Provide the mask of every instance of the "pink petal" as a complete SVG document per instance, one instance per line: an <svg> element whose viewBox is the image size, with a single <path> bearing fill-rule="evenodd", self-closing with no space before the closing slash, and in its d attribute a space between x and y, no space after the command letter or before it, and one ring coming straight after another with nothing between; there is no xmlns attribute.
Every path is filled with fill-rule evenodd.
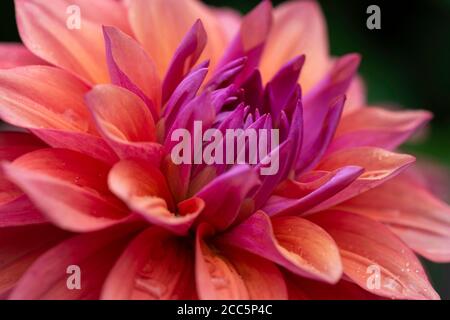
<svg viewBox="0 0 450 320"><path fill-rule="evenodd" d="M335 98L332 104L330 104L322 124L316 126L322 128L317 132L317 136L313 139L313 133L310 126L305 126L303 130L305 138L301 146L301 147L295 168L296 170L296 174L300 174L314 168L323 157L332 140L341 118L345 102L345 96L340 96ZM308 121L305 118L304 121Z"/></svg>
<svg viewBox="0 0 450 320"><path fill-rule="evenodd" d="M436 198L423 187L414 183L409 176L404 173L378 187L339 205L338 208L345 211L357 213L371 218L385 224L405 242L408 246L421 255L433 261L440 262L450 262L450 206Z"/></svg>
<svg viewBox="0 0 450 320"><path fill-rule="evenodd" d="M278 124L281 111L286 109L289 101L295 93L298 86L297 81L305 61L305 56L303 55L293 59L283 66L266 85L266 107L268 109L275 122ZM300 106L301 110L303 107L301 104Z"/></svg>
<svg viewBox="0 0 450 320"><path fill-rule="evenodd" d="M17 67L21 66L34 65L46 65L47 63L36 56L29 51L26 47L21 44L15 43L10 44L6 43L0 44L0 69L8 69Z"/></svg>
<svg viewBox="0 0 450 320"><path fill-rule="evenodd" d="M180 203L176 207L166 182L165 178L158 169L146 163L134 161L121 161L113 167L109 174L108 180L110 189L134 211L150 222L159 225L172 231L178 234L185 234L202 210L204 206L204 202L198 198L191 198Z"/></svg>
<svg viewBox="0 0 450 320"><path fill-rule="evenodd" d="M147 55L143 48L133 39L121 31L113 27L103 27L105 41L107 62L112 83L130 90L142 99L150 110L154 119L158 119L161 101L161 82L158 75L153 61Z"/></svg>
<svg viewBox="0 0 450 320"><path fill-rule="evenodd" d="M411 250L382 224L361 216L339 211L327 211L310 216L310 220L324 228L338 244L344 267L344 274L364 289L385 297L401 299L440 299L430 284L420 262ZM369 277L375 273L369 270L370 266L378 267L380 271L380 286L368 286L370 280Z"/></svg>
<svg viewBox="0 0 450 320"><path fill-rule="evenodd" d="M206 91L185 104L184 104L176 116L171 127L166 129L167 134L166 136L164 145L165 149L171 151L172 149L177 143L176 141L172 141L171 137L174 130L179 129L187 129L193 138L194 135L194 121L200 121L203 133L213 125L215 118L215 111L210 91ZM169 186L175 199L179 201L186 198L189 187L192 167L192 164L187 164L183 163L178 165L173 163L171 158L168 154L163 163L164 172L168 179ZM192 144L191 153L194 156L194 147Z"/></svg>
<svg viewBox="0 0 450 320"><path fill-rule="evenodd" d="M108 82L106 62L104 58L101 24L116 26L125 31L129 30L127 23L123 17L126 13L120 3L115 1L103 0L93 2L89 0L55 0L51 2L40 0L16 0L16 16L19 32L24 43L37 56L51 63L71 72L90 83L97 83ZM80 29L69 29L67 25L69 16L66 11L72 5L78 6L80 11Z"/></svg>
<svg viewBox="0 0 450 320"><path fill-rule="evenodd" d="M207 74L208 70L206 67L193 71L183 79L181 83L177 87L173 93L165 106L163 110L163 118L164 127L167 129L171 128L176 118L179 114L181 109L185 104L189 102L195 97L203 82Z"/></svg>
<svg viewBox="0 0 450 320"><path fill-rule="evenodd" d="M336 152L325 158L318 166L316 170L332 171L345 166L358 166L364 168L365 172L346 188L340 192L315 207L312 211L317 212L349 199L369 190L377 186L394 177L415 161L414 157L409 155L393 153L382 149L367 147L359 147Z"/></svg>
<svg viewBox="0 0 450 320"><path fill-rule="evenodd" d="M421 127L431 119L431 113L424 111L391 111L384 109L373 107L359 109L344 117L340 123L333 142L328 150L329 153L335 151L354 147L365 146L377 147L392 150L399 146Z"/></svg>
<svg viewBox="0 0 450 320"><path fill-rule="evenodd" d="M60 227L67 230L78 232L86 232L101 229L119 222L125 218L127 213L126 208L109 191L106 183L106 179L109 167L103 163L94 159L72 151L61 149L44 149L29 153L17 159L13 163L4 164L3 168L7 177L22 189L47 218Z"/></svg>
<svg viewBox="0 0 450 320"><path fill-rule="evenodd" d="M284 215L295 214L301 214L313 208L342 190L348 186L364 172L363 168L355 166L348 166L329 172L318 172L310 171L309 176L319 175L318 178L308 182L304 182L293 180L287 180L279 186L274 195L269 198L264 207L263 210L271 216L280 214Z"/></svg>
<svg viewBox="0 0 450 320"><path fill-rule="evenodd" d="M130 299L143 300L196 299L194 276L194 257L188 242L181 238L174 237L163 230L156 227L152 227L145 230L132 241L117 261L108 276L103 287L101 298L109 300L126 300Z"/></svg>
<svg viewBox="0 0 450 320"><path fill-rule="evenodd" d="M35 261L18 283L10 298L14 300L55 300L98 299L105 279L112 266L136 231L137 225L123 225L110 229L78 235L66 240L48 251ZM73 265L78 266L80 270L81 289L77 290L70 290L67 286L69 275L66 268Z"/></svg>
<svg viewBox="0 0 450 320"><path fill-rule="evenodd" d="M42 224L38 225L3 228L0 231L0 242L2 245L2 249L0 252L0 295L6 294L11 290L33 262L44 252L66 237L68 234L48 224Z"/></svg>
<svg viewBox="0 0 450 320"><path fill-rule="evenodd" d="M289 61L295 57L302 54L306 54L306 62L300 78L300 83L304 92L308 92L324 75L328 70L330 62L328 50L328 43L325 20L321 12L319 5L314 1L294 1L287 2L277 7L274 11L274 22L267 42L267 46L262 59L261 68L263 77L266 81L274 75L286 61Z"/></svg>
<svg viewBox="0 0 450 320"><path fill-rule="evenodd" d="M242 57L247 57L246 65L234 83L240 84L247 79L258 66L261 58L272 23L272 6L270 1L263 1L245 16L241 19L241 26L238 33L225 52L218 65L217 71L222 67L232 61Z"/></svg>
<svg viewBox="0 0 450 320"><path fill-rule="evenodd" d="M320 227L302 218L291 216L273 218L271 223L270 218L260 210L246 220L220 237L219 242L244 249L276 263L298 275L331 283L337 282L342 275L342 266L337 246L331 237Z"/></svg>
<svg viewBox="0 0 450 320"><path fill-rule="evenodd" d="M303 152L307 152L317 139L326 124L326 120L331 109L336 103L336 99L345 95L349 87L351 82L355 75L361 59L359 55L355 54L349 54L340 58L335 61L332 68L329 72L310 92L306 94L303 100L304 112L304 123L306 135L302 150ZM307 59L306 65L309 63Z"/></svg>
<svg viewBox="0 0 450 320"><path fill-rule="evenodd" d="M141 159L159 165L162 155L162 146L156 142L156 130L154 121L150 112L141 99L130 91L114 85L98 85L86 95L86 102L101 133L120 158L125 159Z"/></svg>
<svg viewBox="0 0 450 320"><path fill-rule="evenodd" d="M26 195L22 194L0 204L0 228L26 225L37 224L48 222L44 215L42 215L29 199Z"/></svg>
<svg viewBox="0 0 450 320"><path fill-rule="evenodd" d="M195 195L205 201L205 208L201 214L202 220L206 221L219 230L223 230L230 226L237 217L245 199L250 196L249 192L255 189L260 183L257 172L247 165L234 167L229 171L217 177Z"/></svg>
<svg viewBox="0 0 450 320"><path fill-rule="evenodd" d="M255 208L258 209L262 207L280 182L284 180L290 172L291 166L293 161L292 152L292 147L295 142L295 138L293 136L287 140L283 142L280 146L273 150L269 155L273 162L273 159L278 159L279 163L279 169L277 173L273 175L263 176L259 177L262 181L261 187L257 191L254 197ZM265 165L260 162L255 168L257 172Z"/></svg>
<svg viewBox="0 0 450 320"><path fill-rule="evenodd" d="M177 49L172 59L168 70L165 76L163 84L163 103L165 103L170 97L176 88L191 70L198 60L206 45L207 41L207 37L206 32L201 21L198 19L186 35L180 45Z"/></svg>
<svg viewBox="0 0 450 320"><path fill-rule="evenodd" d="M188 130L193 136L194 130L194 121L201 121L203 132L210 128L214 124L216 113L212 101L212 96L210 92L206 91L201 94L182 106L176 116L171 127L165 127L167 133L165 141L165 146L166 150L171 150L177 143L177 141L172 141L171 136L174 130L182 128Z"/></svg>

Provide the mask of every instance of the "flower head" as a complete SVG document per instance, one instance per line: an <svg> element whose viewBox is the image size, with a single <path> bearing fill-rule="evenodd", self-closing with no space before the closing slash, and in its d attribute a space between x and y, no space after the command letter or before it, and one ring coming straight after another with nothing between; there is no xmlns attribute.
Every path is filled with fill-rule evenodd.
<svg viewBox="0 0 450 320"><path fill-rule="evenodd" d="M244 17L231 10L208 7L195 0L95 0L16 0L17 23L24 46L0 46L0 118L24 131L0 133L0 156L3 161L0 179L0 257L0 296L16 299L274 299L359 298L438 299L415 253L434 261L450 261L450 208L430 193L412 165L416 158L394 151L431 117L427 111L394 111L366 105L363 82L356 74L361 57L355 53L332 59L328 52L325 23L316 1L292 1L275 8L265 0ZM195 137L199 130L212 136L183 146L180 157L200 160L176 162L173 156L178 131ZM79 291L67 288L67 267L76 265L83 275ZM234 132L242 143L225 144L225 133ZM273 160L278 164L270 174L261 174ZM266 142L253 145L249 132L255 132L255 141ZM263 130L278 133L268 139Z"/></svg>

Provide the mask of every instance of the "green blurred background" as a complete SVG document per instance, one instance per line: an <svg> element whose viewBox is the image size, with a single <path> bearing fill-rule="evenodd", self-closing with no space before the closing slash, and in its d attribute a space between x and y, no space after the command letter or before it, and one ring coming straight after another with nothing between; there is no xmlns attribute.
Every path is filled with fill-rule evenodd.
<svg viewBox="0 0 450 320"><path fill-rule="evenodd" d="M350 1L319 0L327 20L331 53L337 55L353 52L360 52L363 58L360 71L367 84L369 103L391 103L411 108L421 108L430 110L436 115L428 128L426 136L409 143L403 149L416 155L436 161L450 168L450 85L449 77L450 69L450 0L371 1L359 0ZM13 0L1 0L0 5L0 42L9 41L20 41L15 24L13 4ZM450 299L450 264L440 265L426 262L434 285L444 299ZM260 0L206 0L211 5L232 7L244 13L258 4ZM381 7L381 30L367 30L366 25L366 9L371 3ZM284 2L274 0L274 5Z"/></svg>

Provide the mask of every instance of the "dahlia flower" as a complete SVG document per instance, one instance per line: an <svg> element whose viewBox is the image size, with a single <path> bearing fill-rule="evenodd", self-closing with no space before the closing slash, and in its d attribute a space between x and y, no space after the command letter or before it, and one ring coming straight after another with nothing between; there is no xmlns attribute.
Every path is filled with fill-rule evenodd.
<svg viewBox="0 0 450 320"><path fill-rule="evenodd" d="M363 81L357 74L360 57L356 53L334 58L329 55L325 21L315 1L290 1L275 8L265 0L244 17L231 10L209 7L195 0L15 0L17 26L24 45L0 45L0 119L18 129L0 133L1 174L0 179L0 297L12 299L226 299L439 299L417 255L436 262L450 262L450 209L430 192L412 156L396 152L397 148L432 117L427 111L399 111L366 105ZM202 123L203 129L278 129L280 143L268 156L278 155L279 169L274 175L261 175L262 158L255 164L175 163L170 155L174 144L169 135L177 129L193 130L195 121ZM72 289L67 284L71 265L80 270L80 286ZM79 26L68 24L73 6L79 10Z"/></svg>

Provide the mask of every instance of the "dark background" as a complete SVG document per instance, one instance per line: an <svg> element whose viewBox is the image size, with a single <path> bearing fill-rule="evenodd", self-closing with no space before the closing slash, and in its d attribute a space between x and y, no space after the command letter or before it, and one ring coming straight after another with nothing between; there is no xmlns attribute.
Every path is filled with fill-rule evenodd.
<svg viewBox="0 0 450 320"><path fill-rule="evenodd" d="M407 144L404 149L422 157L437 161L450 169L450 83L449 79L450 65L450 0L370 1L361 0L356 1L319 0L327 20L332 54L337 55L352 52L361 53L363 58L360 71L367 84L369 103L392 103L410 108L419 108L431 110L435 116L429 127L426 138ZM15 24L13 4L13 0L0 0L0 42L11 41L20 41ZM434 284L443 299L450 299L450 265L440 265L427 263ZM258 4L260 0L206 0L210 5L234 7L244 13ZM366 25L366 9L371 3L381 7L381 30L367 30ZM274 5L283 2L274 0Z"/></svg>

